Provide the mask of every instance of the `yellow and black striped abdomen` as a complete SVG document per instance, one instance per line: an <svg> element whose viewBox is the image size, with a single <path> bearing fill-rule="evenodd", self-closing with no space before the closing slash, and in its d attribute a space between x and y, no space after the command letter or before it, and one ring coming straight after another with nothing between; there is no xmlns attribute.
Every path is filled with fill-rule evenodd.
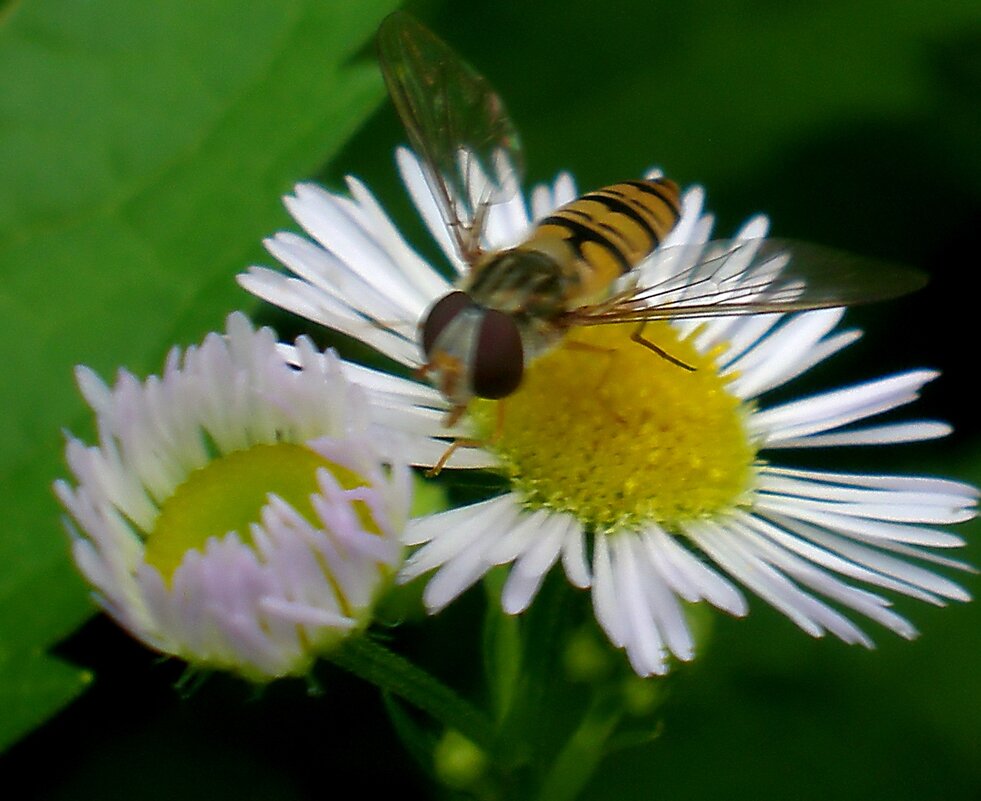
<svg viewBox="0 0 981 801"><path fill-rule="evenodd" d="M660 179L626 181L588 193L561 207L537 224L530 241L543 238L558 238L564 240L592 273L583 289L585 295L605 289L617 278L631 269L654 250L675 225L681 212L678 185L669 179Z"/></svg>

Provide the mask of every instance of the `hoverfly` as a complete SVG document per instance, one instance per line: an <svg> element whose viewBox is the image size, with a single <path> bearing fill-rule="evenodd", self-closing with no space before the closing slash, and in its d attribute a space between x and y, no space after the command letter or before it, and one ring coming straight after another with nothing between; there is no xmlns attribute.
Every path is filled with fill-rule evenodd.
<svg viewBox="0 0 981 801"><path fill-rule="evenodd" d="M454 290L432 304L419 327L420 345L426 361L421 370L453 406L449 422L456 419L473 396L500 400L518 389L527 362L556 344L572 327L636 322L632 338L682 367L686 366L642 336L644 325L651 321L811 310L883 300L913 291L926 282L919 271L880 264L809 244L769 239L658 247L678 221L681 211L678 185L668 179L627 180L583 195L538 221L525 240L510 248L488 251L480 245L489 208L510 198L520 183L522 156L517 133L497 92L441 39L407 13L397 11L382 22L377 39L382 72L389 92L457 252L468 269Z"/></svg>

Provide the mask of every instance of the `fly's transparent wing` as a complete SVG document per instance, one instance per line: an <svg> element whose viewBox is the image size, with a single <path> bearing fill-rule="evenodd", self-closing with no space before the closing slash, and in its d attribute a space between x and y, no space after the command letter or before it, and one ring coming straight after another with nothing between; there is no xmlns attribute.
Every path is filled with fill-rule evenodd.
<svg viewBox="0 0 981 801"><path fill-rule="evenodd" d="M376 36L380 63L390 97L405 127L413 149L422 160L425 177L462 259L471 264L480 253L480 237L488 207L511 197L517 190L523 163L517 134L501 99L490 84L441 39L406 12L395 12L383 21Z"/></svg>
<svg viewBox="0 0 981 801"><path fill-rule="evenodd" d="M570 310L559 322L563 325L590 325L789 312L857 305L894 298L919 289L926 283L926 275L918 270L868 259L814 244L776 239L718 241L660 249L636 268L632 286L601 303Z"/></svg>

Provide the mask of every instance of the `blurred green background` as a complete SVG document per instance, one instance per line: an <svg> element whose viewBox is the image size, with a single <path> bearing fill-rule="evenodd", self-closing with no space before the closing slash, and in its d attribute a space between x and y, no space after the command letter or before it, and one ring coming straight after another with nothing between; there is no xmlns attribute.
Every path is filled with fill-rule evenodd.
<svg viewBox="0 0 981 801"><path fill-rule="evenodd" d="M398 744L373 690L328 667L317 699L298 681L257 693L231 680L213 680L183 698L174 688L180 668L160 661L96 616L71 568L49 482L62 473L60 428L90 433L69 370L81 361L109 376L121 364L141 374L157 370L170 344L196 342L233 308L246 307L285 330L292 323L254 304L231 280L243 266L270 262L260 238L290 224L278 200L294 181L314 176L336 188L346 172L363 178L425 253L433 253L396 181L391 151L404 137L384 96L369 40L391 0L293 0L248 4L209 0L132 5L118 0L0 2L0 400L0 496L6 525L0 531L0 741L11 746L0 760L0 778L32 787L9 797L49 799L313 799L335 794L348 778L360 792L430 798L431 785ZM863 341L790 388L793 394L924 364L946 373L908 415L951 419L958 434L942 444L808 456L807 464L926 472L981 480L981 443L976 396L977 235L981 227L981 10L976 0L652 2L471 1L408 5L499 87L524 138L529 178L540 182L567 168L585 190L660 166L683 184L702 183L725 235L750 213L766 211L776 233L915 265L932 273L931 287L912 298L848 315L867 331ZM664 719L657 740L612 756L588 786L588 799L978 799L981 790L981 606L930 609L903 598L898 606L924 633L914 644L876 630L873 653L809 638L758 601L746 621L718 617L708 652L664 682ZM426 627L411 623L391 632L392 642L461 687L475 669L457 644L474 641L482 600L479 590ZM966 525L966 559L981 565L980 526Z"/></svg>

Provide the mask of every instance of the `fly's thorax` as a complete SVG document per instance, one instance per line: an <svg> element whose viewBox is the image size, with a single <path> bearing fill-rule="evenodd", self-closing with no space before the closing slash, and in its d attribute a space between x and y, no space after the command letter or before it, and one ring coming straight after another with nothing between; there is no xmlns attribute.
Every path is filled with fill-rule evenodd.
<svg viewBox="0 0 981 801"><path fill-rule="evenodd" d="M514 315L520 321L524 319L551 320L569 308L569 298L578 294L581 277L575 266L573 252L560 239L542 240L533 239L513 248L485 254L473 267L462 288L479 305Z"/></svg>

